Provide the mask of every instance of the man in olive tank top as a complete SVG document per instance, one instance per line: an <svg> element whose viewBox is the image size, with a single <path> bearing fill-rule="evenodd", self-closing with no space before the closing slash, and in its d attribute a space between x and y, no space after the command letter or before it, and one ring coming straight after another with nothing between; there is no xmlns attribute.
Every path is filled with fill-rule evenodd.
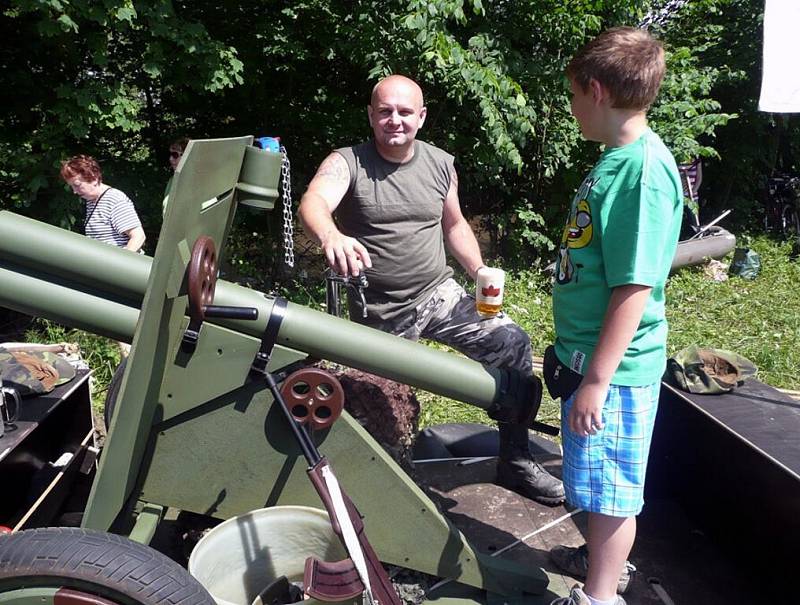
<svg viewBox="0 0 800 605"><path fill-rule="evenodd" d="M299 214L307 234L321 246L331 267L341 274L355 276L364 270L370 283L366 291L367 317L363 318L358 302L350 299L351 320L413 340L424 338L439 341L488 366L515 369L526 375L531 375L531 347L528 335L503 313L490 319L478 316L473 298L452 278L453 271L446 263L445 246L473 279L483 262L475 236L460 210L457 175L452 155L415 138L427 114L420 87L412 80L395 74L380 81L373 90L367 111L374 138L361 144L335 150L321 164L302 199ZM497 482L539 502L556 505L564 500L563 485L530 457L527 427L500 422L500 452Z"/></svg>

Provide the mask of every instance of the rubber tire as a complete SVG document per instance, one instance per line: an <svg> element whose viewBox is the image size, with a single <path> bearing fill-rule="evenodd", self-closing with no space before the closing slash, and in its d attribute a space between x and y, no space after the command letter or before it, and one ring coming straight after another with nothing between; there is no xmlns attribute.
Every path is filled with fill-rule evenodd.
<svg viewBox="0 0 800 605"><path fill-rule="evenodd" d="M120 389L123 375L127 364L127 358L125 356L115 370L108 385L106 398L104 404L103 417L107 431L110 426Z"/></svg>
<svg viewBox="0 0 800 605"><path fill-rule="evenodd" d="M74 528L42 528L0 536L0 593L18 589L38 587L69 588L109 600L120 605L215 605L215 601L202 585L183 568L156 550L120 536L104 532Z"/></svg>
<svg viewBox="0 0 800 605"><path fill-rule="evenodd" d="M782 234L786 236L793 236L800 235L800 216L798 215L798 211L794 204L786 204L781 211L781 226Z"/></svg>

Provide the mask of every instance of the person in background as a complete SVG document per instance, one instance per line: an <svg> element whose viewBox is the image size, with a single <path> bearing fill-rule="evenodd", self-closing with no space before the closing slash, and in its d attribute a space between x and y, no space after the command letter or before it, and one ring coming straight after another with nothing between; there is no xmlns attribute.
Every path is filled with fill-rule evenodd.
<svg viewBox="0 0 800 605"><path fill-rule="evenodd" d="M330 265L342 275L357 275L364 269L370 285L365 291L368 318L361 317L361 307L350 302L350 319L411 340L426 338L447 344L473 359L491 367L510 368L529 378L532 370L530 337L504 313L485 319L478 314L474 301L453 278L453 270L446 264L445 245L473 280L483 263L478 243L460 208L457 174L453 156L415 137L427 117L422 92L416 81L394 74L375 84L367 111L374 138L356 146L336 149L322 162L301 201L298 212L307 234L321 245ZM500 421L497 483L544 504L557 505L565 499L561 481L547 472L530 454L528 427Z"/></svg>
<svg viewBox="0 0 800 605"><path fill-rule="evenodd" d="M181 137L170 144L169 149L169 163L173 173L177 168L178 164L189 142L189 139L185 137Z"/></svg>
<svg viewBox="0 0 800 605"><path fill-rule="evenodd" d="M560 245L553 295L555 342L545 353L545 380L552 395L561 397L563 476L567 503L589 512L586 548L555 547L549 554L556 564L573 575L585 575L585 586L574 586L569 596L554 600L551 605L624 605L625 601L617 593L636 534L636 518L643 506L644 480L660 389L660 380L666 366L665 286L682 223L683 191L676 162L664 143L649 127L645 113L656 98L665 72L664 49L644 30L619 26L603 33L579 50L566 69L572 92L571 108L585 139L605 145L604 151L575 194Z"/></svg>
<svg viewBox="0 0 800 605"><path fill-rule="evenodd" d="M85 206L83 229L85 235L102 242L120 247L138 253L144 244L146 237L133 203L129 197L121 191L103 183L100 166L94 158L86 155L77 155L62 163L60 175L73 192L84 200Z"/></svg>
<svg viewBox="0 0 800 605"><path fill-rule="evenodd" d="M63 179L76 195L80 196L85 202L83 229L85 235L99 241L142 254L142 247L146 239L145 233L132 201L125 193L104 183L100 166L94 158L86 155L77 155L62 163L60 174ZM130 351L130 344L123 342L118 342L122 357L127 357Z"/></svg>
<svg viewBox="0 0 800 605"><path fill-rule="evenodd" d="M169 164L172 171L174 173L190 140L188 137L182 137L173 141L169 147ZM168 200L174 174L171 174L165 187L162 204L162 214L166 211L166 207Z"/></svg>

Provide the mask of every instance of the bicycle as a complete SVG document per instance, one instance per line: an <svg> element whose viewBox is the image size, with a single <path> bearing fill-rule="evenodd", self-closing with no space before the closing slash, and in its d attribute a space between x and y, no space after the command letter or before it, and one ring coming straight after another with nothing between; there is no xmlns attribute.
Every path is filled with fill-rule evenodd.
<svg viewBox="0 0 800 605"><path fill-rule="evenodd" d="M778 174L768 179L768 194L765 204L764 226L767 231L779 234L783 236L800 236L800 177L783 174Z"/></svg>

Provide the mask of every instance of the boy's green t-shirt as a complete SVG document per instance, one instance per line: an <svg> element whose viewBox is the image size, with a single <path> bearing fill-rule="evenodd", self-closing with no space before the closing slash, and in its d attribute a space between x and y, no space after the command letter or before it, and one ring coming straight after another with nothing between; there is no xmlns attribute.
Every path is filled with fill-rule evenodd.
<svg viewBox="0 0 800 605"><path fill-rule="evenodd" d="M674 158L657 135L648 129L638 140L630 144L605 150L575 195L560 245L553 296L553 310L556 335L556 353L561 362L582 374L586 372L599 336L613 288L633 284L653 287L637 331L612 379L612 385L641 386L657 382L665 369L667 327L664 304L664 287L675 252L682 218L683 199L681 182Z"/></svg>

